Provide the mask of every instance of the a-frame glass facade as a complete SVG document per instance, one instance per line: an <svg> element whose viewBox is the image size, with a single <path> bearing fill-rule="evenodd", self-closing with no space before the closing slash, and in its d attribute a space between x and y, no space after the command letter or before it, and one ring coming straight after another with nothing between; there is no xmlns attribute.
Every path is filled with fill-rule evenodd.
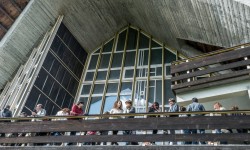
<svg viewBox="0 0 250 150"><path fill-rule="evenodd" d="M114 102L118 99L122 100L124 102L129 99L131 99L138 112L146 112L148 107L154 102L156 101L161 105L162 109L166 110L168 106L168 100L170 97L174 97L170 87L171 86L170 63L176 60L176 54L164 47L164 45L151 38L151 36L134 27L127 27L96 49L91 55L82 85L82 87L79 100L85 101L86 107L86 111L90 114L99 114L108 111L112 108Z"/></svg>

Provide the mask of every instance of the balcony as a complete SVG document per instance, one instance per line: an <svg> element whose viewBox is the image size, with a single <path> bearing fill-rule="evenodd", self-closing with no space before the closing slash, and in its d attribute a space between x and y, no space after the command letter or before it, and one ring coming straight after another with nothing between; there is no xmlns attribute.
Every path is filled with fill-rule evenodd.
<svg viewBox="0 0 250 150"><path fill-rule="evenodd" d="M248 80L250 79L249 72L250 74L250 44L245 44L226 49L220 50L213 52L194 57L179 61L173 62L171 66L172 81L172 85L171 87L173 91L177 94L184 93L197 90L209 88L241 81Z"/></svg>

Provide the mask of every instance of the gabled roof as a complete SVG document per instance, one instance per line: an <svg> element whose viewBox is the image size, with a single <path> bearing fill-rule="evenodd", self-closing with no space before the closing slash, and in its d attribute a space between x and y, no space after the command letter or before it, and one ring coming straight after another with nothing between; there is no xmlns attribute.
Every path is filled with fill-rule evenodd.
<svg viewBox="0 0 250 150"><path fill-rule="evenodd" d="M113 35L120 29L128 24L131 24L140 28L151 34L155 38L176 49L181 49L180 39L199 42L222 47L229 47L240 44L249 42L250 38L249 22L250 18L249 13L250 12L249 5L240 0L211 1L209 0L31 0L26 8L0 43L0 89L7 81L11 79L18 67L26 61L32 49L55 21L59 14L63 14L65 17L63 21L64 23L87 51L92 52L98 46Z"/></svg>

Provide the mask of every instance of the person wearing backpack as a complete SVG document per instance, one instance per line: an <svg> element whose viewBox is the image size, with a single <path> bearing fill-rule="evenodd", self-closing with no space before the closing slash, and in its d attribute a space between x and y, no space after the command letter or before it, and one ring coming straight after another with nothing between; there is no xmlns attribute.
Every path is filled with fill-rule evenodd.
<svg viewBox="0 0 250 150"><path fill-rule="evenodd" d="M192 103L187 106L187 111L194 112L205 111L205 108L202 104L198 103L198 99L195 97L193 98L192 99ZM188 134L197 134L197 132L198 130L200 134L205 134L205 129L198 129L200 130L194 129L190 129L189 131L188 129ZM203 116L203 114L191 114L192 117L199 116ZM193 144L198 144L198 142L196 141L194 142L191 143ZM203 140L201 143L202 144L206 144Z"/></svg>
<svg viewBox="0 0 250 150"><path fill-rule="evenodd" d="M10 105L6 105L6 107L0 112L1 118L11 118L12 116L12 111L10 109ZM5 137L5 133L1 133L0 137ZM2 121L5 122L11 122L11 120L4 120L6 121Z"/></svg>

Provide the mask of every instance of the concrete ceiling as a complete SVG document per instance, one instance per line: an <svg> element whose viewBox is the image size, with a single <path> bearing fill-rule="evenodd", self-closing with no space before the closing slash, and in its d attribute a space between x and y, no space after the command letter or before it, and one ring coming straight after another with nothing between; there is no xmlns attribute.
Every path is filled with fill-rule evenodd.
<svg viewBox="0 0 250 150"><path fill-rule="evenodd" d="M6 34L8 30L12 25L17 18L21 13L22 11L26 6L29 0L0 0L0 40L2 39L5 34Z"/></svg>
<svg viewBox="0 0 250 150"><path fill-rule="evenodd" d="M223 47L229 47L240 44L250 42L250 8L249 0L31 0L1 41L0 46L0 88L4 87L7 81L11 80L15 72L21 64L25 63L31 51L37 44L42 37L55 21L59 14L65 15L63 22L88 52L92 52L95 48L108 39L123 27L130 23L131 25L136 26L151 34L155 38L164 43L189 55L197 54L195 52L189 53L189 50L185 50L180 43L178 39L182 39L204 43L211 45Z"/></svg>

